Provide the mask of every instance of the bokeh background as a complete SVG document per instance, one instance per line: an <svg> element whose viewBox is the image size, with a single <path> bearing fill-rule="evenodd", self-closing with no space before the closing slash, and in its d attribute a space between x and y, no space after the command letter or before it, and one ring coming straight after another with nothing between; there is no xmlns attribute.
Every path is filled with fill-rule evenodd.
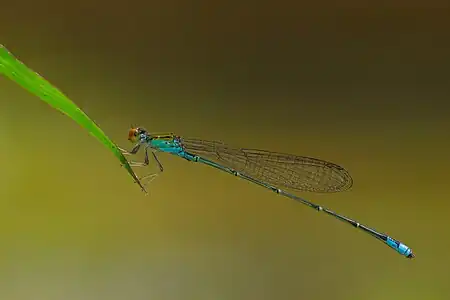
<svg viewBox="0 0 450 300"><path fill-rule="evenodd" d="M219 139L237 146L261 148L324 158L347 167L355 180L351 191L339 194L303 196L392 235L412 247L418 257L410 262L370 237L346 225L258 187L209 168L167 156L160 157L166 172L152 183L150 197L144 196L112 154L79 126L6 78L0 78L0 149L2 171L0 177L0 298L5 300L174 299L361 299L374 300L405 299L450 299L449 276L450 195L447 185L449 167L450 15L444 2L392 1L388 4L365 5L357 1L341 1L339 6L319 0L311 4L285 2L175 1L120 2L80 0L76 1L12 1L2 4L0 23L0 42L22 61L56 85L100 124L111 138L123 147L129 147L126 137L131 122L154 132L172 131L184 136Z"/></svg>

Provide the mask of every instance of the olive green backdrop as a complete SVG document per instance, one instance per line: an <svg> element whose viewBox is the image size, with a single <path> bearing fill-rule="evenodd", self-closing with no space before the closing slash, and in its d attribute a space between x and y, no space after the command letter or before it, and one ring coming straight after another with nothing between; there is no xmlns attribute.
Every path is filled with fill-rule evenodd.
<svg viewBox="0 0 450 300"><path fill-rule="evenodd" d="M121 2L80 0L76 1L18 1L1 4L0 41L21 60L55 84L88 113L121 146L130 147L126 139L130 123L138 124L153 132L172 131L185 136L220 139L231 144L313 156L337 162L348 168L355 180L352 191L331 195L304 194L303 196L392 235L412 247L418 258L410 261L357 230L258 187L212 169L167 156L160 156L166 173L151 184L151 197L144 196L109 151L77 125L5 78L0 78L0 153L1 159L0 202L0 299L66 300L115 299L210 299L302 299L428 300L449 299L450 194L447 187L450 143L449 13L442 4L430 2L427 8L411 1L407 6L394 2L388 6L366 7L358 1L344 1L339 6L324 2L303 6L281 1L271 3L223 4L211 1L193 2L173 1Z"/></svg>

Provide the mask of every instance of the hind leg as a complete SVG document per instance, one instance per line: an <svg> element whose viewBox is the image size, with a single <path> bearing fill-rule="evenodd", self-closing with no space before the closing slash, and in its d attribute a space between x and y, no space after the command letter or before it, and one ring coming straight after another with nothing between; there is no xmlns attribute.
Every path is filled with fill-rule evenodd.
<svg viewBox="0 0 450 300"><path fill-rule="evenodd" d="M154 160L157 164L158 166L159 172L152 172L139 178L139 179L143 184L145 188L150 182L151 182L161 173L165 170L163 166L159 160L155 152L152 151L152 156ZM149 166L150 162L150 161L148 153L148 149L146 146L145 151L145 157L144 162L138 162L130 161L130 166L135 167L145 167Z"/></svg>

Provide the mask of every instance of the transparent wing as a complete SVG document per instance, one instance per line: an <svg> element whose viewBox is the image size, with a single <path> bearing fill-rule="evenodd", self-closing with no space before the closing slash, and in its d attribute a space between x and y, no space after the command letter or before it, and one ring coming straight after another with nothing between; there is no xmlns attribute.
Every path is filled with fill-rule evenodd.
<svg viewBox="0 0 450 300"><path fill-rule="evenodd" d="M304 191L322 193L326 193L339 192L347 190L352 186L353 181L347 170L340 166L330 162L313 158L266 151L253 149L233 148L219 141L208 141L199 139L187 138L182 138L181 141L186 151L221 164L253 178L263 181L276 187L299 191Z"/></svg>

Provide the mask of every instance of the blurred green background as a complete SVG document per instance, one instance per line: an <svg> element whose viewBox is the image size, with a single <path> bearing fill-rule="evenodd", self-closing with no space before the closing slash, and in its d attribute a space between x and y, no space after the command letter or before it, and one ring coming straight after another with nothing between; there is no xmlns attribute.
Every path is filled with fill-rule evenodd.
<svg viewBox="0 0 450 300"><path fill-rule="evenodd" d="M0 132L2 167L0 186L0 299L84 299L196 299L359 299L374 300L405 299L448 299L450 204L446 177L449 166L449 125L450 12L437 2L428 2L427 7L413 1L401 6L400 1L369 7L357 1L343 1L339 6L321 1L306 6L283 1L241 4L206 1L187 2L181 1L156 2L66 1L33 2L29 1L2 3L0 40L14 55L57 86L88 113L120 146L129 147L126 138L130 123L138 124L153 132L172 131L184 136L219 139L231 144L313 156L333 161L347 167L355 180L352 191L331 195L303 194L307 198L392 235L412 247L418 257L411 262L359 231L258 187L212 169L167 156L160 156L166 172L151 184L151 197L145 197L110 152L73 122L5 78L0 78Z"/></svg>

